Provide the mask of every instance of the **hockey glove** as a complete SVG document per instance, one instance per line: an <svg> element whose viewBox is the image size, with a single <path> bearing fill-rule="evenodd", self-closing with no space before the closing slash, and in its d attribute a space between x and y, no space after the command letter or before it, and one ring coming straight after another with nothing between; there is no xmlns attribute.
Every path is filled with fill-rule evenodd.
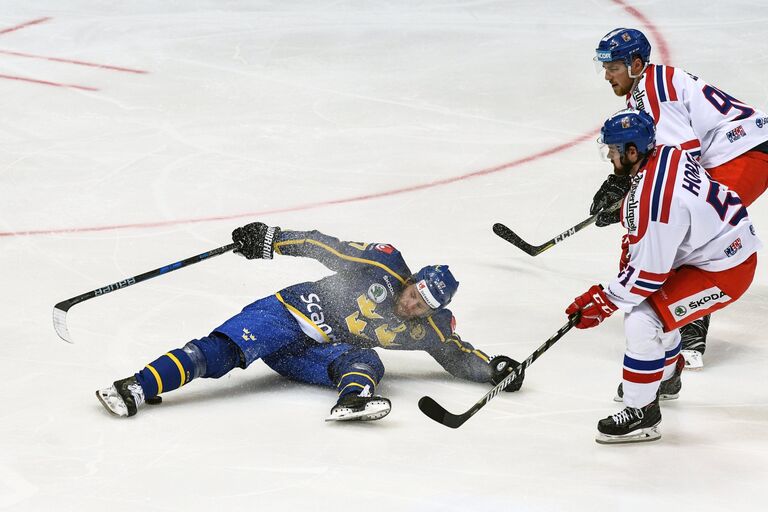
<svg viewBox="0 0 768 512"><path fill-rule="evenodd" d="M492 384L497 385L512 371L518 367L520 363L506 356L500 355L492 358L489 363L492 372L491 379ZM503 390L509 392L517 391L521 388L524 378L524 370Z"/></svg>
<svg viewBox="0 0 768 512"><path fill-rule="evenodd" d="M565 311L569 316L577 312L581 313L579 321L575 326L576 328L585 329L594 327L613 314L618 309L605 294L601 285L593 285L588 291L574 299L574 302L569 305Z"/></svg>
<svg viewBox="0 0 768 512"><path fill-rule="evenodd" d="M232 232L232 240L240 246L234 252L240 253L248 259L272 259L274 251L274 243L281 231L279 227L270 227L263 223L259 222L255 222L236 229Z"/></svg>
<svg viewBox="0 0 768 512"><path fill-rule="evenodd" d="M611 174L604 182L594 197L590 209L590 214L594 215L600 212L596 220L596 226L603 227L616 223L620 221L620 209L616 208L615 210L607 211L606 210L617 204L624 198L631 188L631 177L613 174Z"/></svg>

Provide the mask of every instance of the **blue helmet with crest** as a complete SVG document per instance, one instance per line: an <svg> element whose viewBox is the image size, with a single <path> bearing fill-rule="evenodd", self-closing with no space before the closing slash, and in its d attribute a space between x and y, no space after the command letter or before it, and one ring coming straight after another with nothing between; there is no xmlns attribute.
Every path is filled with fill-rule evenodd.
<svg viewBox="0 0 768 512"><path fill-rule="evenodd" d="M606 120L601 130L600 142L607 145L619 145L619 151L623 156L627 144L634 144L638 151L643 154L649 153L655 146L655 125L652 117L645 112L633 109L624 109L614 114Z"/></svg>
<svg viewBox="0 0 768 512"><path fill-rule="evenodd" d="M454 277L447 265L431 265L423 268L412 277L414 281L418 291L421 296L430 308L434 310L441 309L447 306L457 291L459 283Z"/></svg>
<svg viewBox="0 0 768 512"><path fill-rule="evenodd" d="M617 28L605 35L600 41L596 50L596 55L595 60L598 62L610 62L621 60L630 68L634 57L639 56L645 64L649 63L651 50L651 46L644 34L640 31L635 29Z"/></svg>

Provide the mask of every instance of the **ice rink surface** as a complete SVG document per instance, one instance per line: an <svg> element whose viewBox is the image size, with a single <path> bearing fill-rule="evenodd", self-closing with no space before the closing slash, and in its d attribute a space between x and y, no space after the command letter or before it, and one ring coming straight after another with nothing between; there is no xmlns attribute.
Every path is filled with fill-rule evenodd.
<svg viewBox="0 0 768 512"><path fill-rule="evenodd" d="M597 329L569 333L530 368L523 391L498 397L457 431L442 427L421 414L415 403L427 393L456 413L470 407L489 387L452 379L427 354L379 351L388 371L378 390L394 402L389 418L368 424L329 424L322 421L335 399L334 391L285 381L260 362L216 380L198 380L127 421L108 416L94 397L95 390L136 371L166 351L207 333L246 304L290 284L327 275L325 268L311 260L248 261L229 254L76 306L68 314L74 346L60 341L51 325L53 303L228 243L232 228L256 219L288 229L315 229L349 240L393 243L412 267L449 262L462 286L452 306L462 337L489 353L524 358L564 322L563 308L590 285L615 276L621 228L590 228L534 259L493 235L491 225L500 220L538 244L586 217L593 193L610 170L599 158L594 139L603 120L623 105L592 67L593 49L601 36L618 25L644 29L654 46L653 60L684 68L760 109L768 108L767 5L759 0L709 4L693 1L202 1L0 1L0 260L3 274L0 435L0 509L19 511L220 511L261 510L413 511L764 510L768 491L768 276L763 263L746 297L713 318L704 372L685 372L681 399L663 404L662 441L640 445L604 446L594 443L596 421L621 408L611 400L620 377L624 342L619 314ZM768 229L768 199L749 208L758 231Z"/></svg>

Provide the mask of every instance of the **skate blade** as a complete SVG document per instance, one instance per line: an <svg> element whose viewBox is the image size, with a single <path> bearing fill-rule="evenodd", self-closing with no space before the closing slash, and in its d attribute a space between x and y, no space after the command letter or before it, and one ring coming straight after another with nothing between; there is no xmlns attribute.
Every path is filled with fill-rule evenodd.
<svg viewBox="0 0 768 512"><path fill-rule="evenodd" d="M703 355L697 351L693 350L682 350L681 353L684 359L685 363L684 370L690 370L697 371L703 369L704 364L703 361Z"/></svg>
<svg viewBox="0 0 768 512"><path fill-rule="evenodd" d="M106 410L111 414L118 417L128 417L127 407L124 413L116 411L110 404L106 398L105 398L101 392L101 390L97 390L95 393L99 401Z"/></svg>
<svg viewBox="0 0 768 512"><path fill-rule="evenodd" d="M623 444L639 442L648 442L657 440L661 438L661 433L658 426L655 426L638 430L626 435L620 436L598 433L595 439L598 444Z"/></svg>
<svg viewBox="0 0 768 512"><path fill-rule="evenodd" d="M347 409L342 409L333 413L324 420L326 421L370 421L380 419L388 415L391 410L391 406L389 402L381 401L375 401L367 403L364 410L360 411L351 411Z"/></svg>

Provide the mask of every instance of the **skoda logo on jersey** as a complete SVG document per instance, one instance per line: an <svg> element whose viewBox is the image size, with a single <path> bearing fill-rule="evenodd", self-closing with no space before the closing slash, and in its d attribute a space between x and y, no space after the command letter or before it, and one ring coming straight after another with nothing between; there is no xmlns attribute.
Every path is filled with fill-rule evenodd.
<svg viewBox="0 0 768 512"><path fill-rule="evenodd" d="M378 304L382 303L386 299L387 295L387 291L385 287L381 284L377 283L372 283L367 292L368 297L373 301Z"/></svg>
<svg viewBox="0 0 768 512"><path fill-rule="evenodd" d="M760 117L756 118L755 123L758 128L763 128L764 126L768 126L768 117Z"/></svg>
<svg viewBox="0 0 768 512"><path fill-rule="evenodd" d="M687 312L687 309L683 306L679 306L675 308L674 313L676 316L680 317L684 316Z"/></svg>

